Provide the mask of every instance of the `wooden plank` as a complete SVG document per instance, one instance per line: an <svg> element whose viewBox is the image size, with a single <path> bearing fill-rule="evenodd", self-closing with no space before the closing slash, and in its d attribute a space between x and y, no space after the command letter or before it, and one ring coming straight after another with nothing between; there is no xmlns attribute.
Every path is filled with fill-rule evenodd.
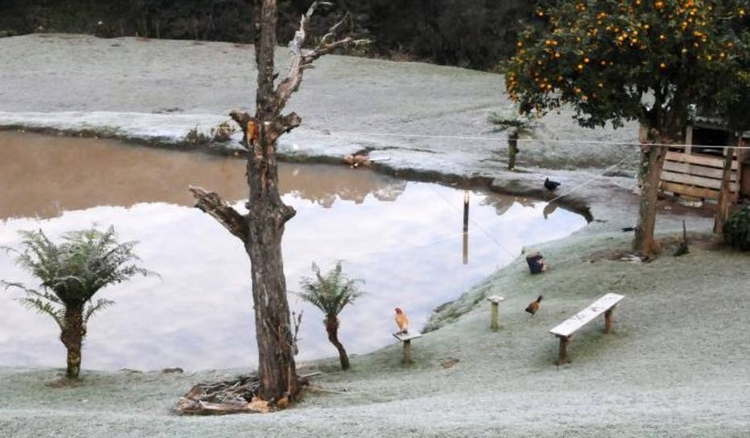
<svg viewBox="0 0 750 438"><path fill-rule="evenodd" d="M550 330L551 333L557 336L568 337L584 325L611 308L625 297L622 295L612 293L608 293L596 301L567 320Z"/></svg>
<svg viewBox="0 0 750 438"><path fill-rule="evenodd" d="M410 331L406 333L393 333L393 336L397 339L402 342L408 341L422 337L422 334L418 332L414 331Z"/></svg>
<svg viewBox="0 0 750 438"><path fill-rule="evenodd" d="M662 181L667 181L707 188L718 190L721 190L721 180L717 179L707 178L688 174L678 173L667 171L662 171Z"/></svg>
<svg viewBox="0 0 750 438"><path fill-rule="evenodd" d="M689 195L698 198L715 199L719 199L719 191L711 189L695 187L676 183L666 182L662 181L660 188L661 190L683 195Z"/></svg>
<svg viewBox="0 0 750 438"><path fill-rule="evenodd" d="M722 178L723 169L688 164L688 163L675 162L671 161L665 161L663 168L664 171L668 171L699 176L703 177L712 178L719 180ZM732 172L731 177L732 182L737 182L737 172Z"/></svg>
<svg viewBox="0 0 750 438"><path fill-rule="evenodd" d="M723 169L723 157L712 157L700 155L690 155L682 153L669 151L666 155L666 160L670 161L701 165ZM732 169L735 170L738 168L738 164L736 160L732 164Z"/></svg>

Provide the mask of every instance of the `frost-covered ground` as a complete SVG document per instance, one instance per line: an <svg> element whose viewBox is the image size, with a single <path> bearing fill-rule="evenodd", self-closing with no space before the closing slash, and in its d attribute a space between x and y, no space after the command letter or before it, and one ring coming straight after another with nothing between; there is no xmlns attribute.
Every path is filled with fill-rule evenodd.
<svg viewBox="0 0 750 438"><path fill-rule="evenodd" d="M289 154L336 157L367 146L374 156L388 157L384 170L492 178L494 189L541 196L540 184L546 174L563 182L561 193L589 205L595 221L573 236L538 247L554 269L540 276L530 276L522 257L461 298L442 314L445 326L414 341L415 365L403 366L398 344L354 359L350 373L336 372L334 359L310 364L308 369L324 371L313 383L329 391L310 390L296 407L274 414L182 419L169 412L175 401L197 380L216 380L232 371L207 371L190 375L85 372L79 387L48 388L60 370L0 368L0 437L184 437L188 436L361 437L562 437L651 437L747 437L750 433L750 315L748 256L697 244L687 256L672 258L670 249L650 265L608 260L604 255L627 247L631 236L618 230L635 222L636 202L632 178L601 176L610 165L623 162L607 173L628 174L634 160L635 127L590 131L577 128L565 112L544 117L533 141L521 143L519 172L505 172L505 139L486 120L488 112L508 107L500 76L454 68L329 56L308 73L290 108L302 115L304 125L282 140L282 150ZM0 39L0 125L67 130L86 129L118 136L176 142L198 124L208 130L235 108L252 108L252 47L228 44L128 39L101 40L83 36L33 35ZM616 312L615 333L603 336L599 320L586 325L571 341L572 364L556 368L557 340L547 331L609 290L627 296ZM657 223L662 236L671 240L684 218L691 232L710 232L711 218L664 203ZM496 293L508 298L501 306L501 330L494 332L488 329L489 309L483 298ZM540 293L545 296L540 313L531 318L522 308ZM460 360L450 368L441 366L449 359ZM279 50L279 63L285 61L285 50Z"/></svg>

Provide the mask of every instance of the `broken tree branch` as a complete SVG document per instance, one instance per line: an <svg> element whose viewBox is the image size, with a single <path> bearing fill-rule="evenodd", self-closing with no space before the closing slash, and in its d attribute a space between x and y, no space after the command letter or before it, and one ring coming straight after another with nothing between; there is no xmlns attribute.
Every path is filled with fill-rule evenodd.
<svg viewBox="0 0 750 438"><path fill-rule="evenodd" d="M326 54L330 53L339 48L368 44L370 41L366 39L356 39L348 37L335 41L331 41L334 37L336 31L346 18L333 25L315 48L311 50L303 48L306 37L306 29L311 16L319 5L331 5L327 2L316 1L310 7L306 13L301 17L299 29L295 33L295 37L289 42L289 48L293 55L292 61L287 76L278 86L275 91L275 107L280 111L294 92L297 91L302 81L302 76L304 69L308 68L315 60ZM291 126L289 130L295 127Z"/></svg>
<svg viewBox="0 0 750 438"><path fill-rule="evenodd" d="M220 197L217 193L207 191L201 187L189 186L189 190L197 200L195 207L212 216L232 234L237 237L245 243L248 237L248 232L246 222L246 218L224 201Z"/></svg>

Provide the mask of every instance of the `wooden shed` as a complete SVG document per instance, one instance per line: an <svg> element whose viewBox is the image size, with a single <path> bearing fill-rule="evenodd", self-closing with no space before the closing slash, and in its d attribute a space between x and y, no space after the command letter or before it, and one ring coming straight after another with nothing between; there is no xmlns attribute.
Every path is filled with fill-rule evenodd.
<svg viewBox="0 0 750 438"><path fill-rule="evenodd" d="M667 153L661 177L660 189L663 193L672 195L689 203L716 202L719 198L726 154L733 154L730 176L730 202L735 203L741 197L750 195L750 155L743 149L736 149L726 146L735 146L747 144L750 137L745 133L741 142L737 135L729 130L721 118L694 115L686 129L684 146L671 148Z"/></svg>

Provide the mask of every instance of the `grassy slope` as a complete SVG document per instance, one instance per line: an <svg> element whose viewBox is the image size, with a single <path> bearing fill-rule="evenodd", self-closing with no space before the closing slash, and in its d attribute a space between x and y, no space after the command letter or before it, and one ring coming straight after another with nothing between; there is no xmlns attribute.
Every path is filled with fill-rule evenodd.
<svg viewBox="0 0 750 438"><path fill-rule="evenodd" d="M409 368L400 363L401 351L397 345L354 359L352 372L336 372L335 359L313 365L326 373L313 383L342 394L309 390L299 407L275 414L211 418L180 418L169 413L170 406L196 381L220 379L221 373L209 372L193 375L85 373L85 380L79 387L54 389L44 386L56 376L53 370L1 370L0 429L15 437L37 437L55 430L55 436L220 436L242 432L251 436L449 436L562 436L600 436L602 431L611 436L743 436L749 426L746 407L750 402L750 346L747 325L750 308L747 297L749 255L693 247L691 254L678 258L665 256L647 265L600 259L596 254L628 246L621 234L572 236L540 247L554 268L541 276L530 276L522 259L500 271L464 299L479 303L457 321L414 341L415 364ZM608 290L627 295L616 311L615 333L603 336L601 319L586 325L571 343L572 364L560 368L553 365L558 341L546 331L580 309ZM488 294L503 294L508 300L501 305L501 329L495 333L488 328L489 305L481 299ZM539 292L545 295L541 311L532 318L522 310ZM440 364L451 357L460 361L446 370Z"/></svg>

